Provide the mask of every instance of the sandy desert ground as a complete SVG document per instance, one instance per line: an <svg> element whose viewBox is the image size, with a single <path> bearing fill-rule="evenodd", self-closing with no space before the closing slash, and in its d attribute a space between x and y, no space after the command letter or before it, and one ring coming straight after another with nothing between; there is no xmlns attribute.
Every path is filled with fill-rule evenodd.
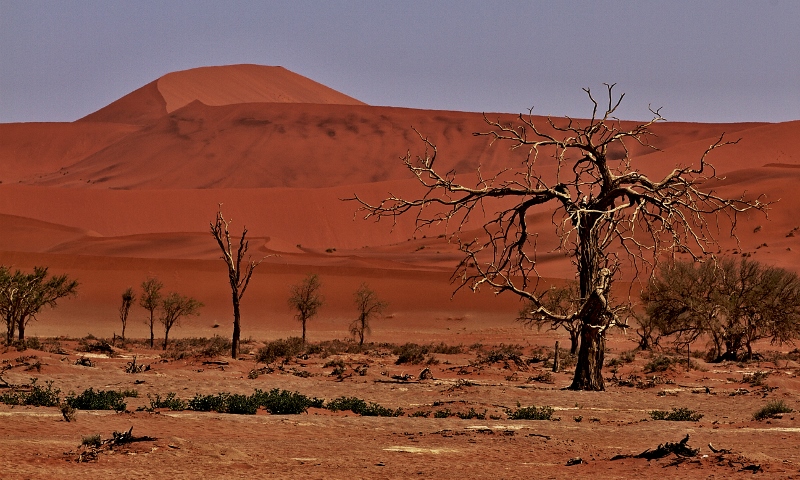
<svg viewBox="0 0 800 480"><path fill-rule="evenodd" d="M531 379L546 373L545 361L474 364L499 345L519 345L524 360L545 355L564 334L526 329L513 321L520 302L489 291L453 293L450 276L459 258L457 249L436 229L415 231L412 218L400 218L396 225L362 220L347 197L355 195L371 200L420 192L398 158L424 150L414 128L437 144L441 165L463 175L516 165L521 156L471 134L488 130L480 113L418 110L368 105L279 67L237 66L203 68L169 74L73 123L0 124L0 264L25 270L41 264L80 280L79 295L40 315L26 333L41 340L59 337L64 350L5 350L6 381L16 384L52 380L61 391L137 388L140 396L129 400L128 413L79 412L76 422L65 422L56 407L0 406L3 478L93 478L105 474L135 478L237 478L241 477L314 478L517 478L668 476L674 478L713 478L753 474L744 467L760 465L759 474L782 478L800 475L800 429L792 414L759 423L752 413L774 398L800 410L794 346L759 345L761 364L707 364L698 358L692 371L673 364L650 389L610 382L606 393L564 392L570 374L556 373L545 383ZM88 368L74 364L82 355L78 338L111 338L120 331L117 309L122 290L154 275L166 286L204 302L202 312L171 332L171 338L229 336L232 326L226 268L207 229L220 204L235 233L246 224L253 256L264 258L242 302L242 329L253 353L267 341L299 335L299 327L285 303L290 285L312 272L321 277L326 305L309 326L310 342L347 339L354 290L365 281L390 305L385 318L376 321L369 342L463 345L462 354L436 354L432 380L417 380L422 365L397 365L389 347L374 346L365 353L338 353L350 373L342 379L323 366L332 358L291 359L282 371L247 378L257 365L251 353L221 366L224 356L161 360L160 351L132 343ZM696 162L703 150L723 133L740 142L715 152L711 160L722 178L713 187L723 195L764 194L774 203L766 218L758 214L740 219L738 241L720 229L720 254L749 257L800 273L800 157L800 121L783 123L701 124L667 122L654 126L656 151L632 149L636 167L651 174ZM250 393L255 389L281 388L329 400L346 394L410 413L452 403L452 411L485 410L497 420L420 417L375 418L315 409L301 415L233 415L201 412L135 411L148 405L147 394ZM540 232L539 270L547 284L572 277L568 258L551 251L556 245L550 213L541 210L530 218ZM98 433L105 437L133 426L133 434L152 438L84 464L73 461L82 436ZM679 441L686 433L701 455L687 462L611 457L636 454L661 443ZM552 406L559 421L508 420L504 411L519 405ZM688 406L705 415L699 422L651 421L648 411ZM616 378L647 377L648 352L619 367ZM636 347L635 338L616 331L610 342L610 360ZM144 310L136 308L127 331L128 338L145 338ZM149 372L128 375L122 368L134 355L153 366ZM751 387L742 377L759 371L770 372L764 384ZM631 272L625 272L625 285L638 289ZM353 374L357 365L369 365L365 376ZM515 115L487 113L488 118L512 119ZM414 375L411 381L392 380L392 375ZM292 368L310 371L307 378L292 374ZM714 455L707 443L731 452ZM575 456L586 463L565 466Z"/></svg>

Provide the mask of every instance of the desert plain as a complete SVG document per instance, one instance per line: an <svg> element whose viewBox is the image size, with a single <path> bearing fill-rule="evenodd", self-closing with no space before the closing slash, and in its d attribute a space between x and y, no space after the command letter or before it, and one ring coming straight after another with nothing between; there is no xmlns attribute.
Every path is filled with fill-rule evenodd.
<svg viewBox="0 0 800 480"><path fill-rule="evenodd" d="M553 344L569 345L565 332L530 329L514 321L522 304L513 296L458 288L450 277L462 257L443 227L416 230L413 216L400 216L396 222L364 220L351 196L377 201L389 195L420 196L419 186L399 158L424 152L417 130L436 144L441 164L463 175L518 166L523 155L471 134L488 130L482 113L419 110L368 105L280 67L236 65L173 72L72 123L0 124L0 264L25 271L41 265L79 280L79 294L40 314L25 332L34 342L24 351L6 345L2 354L4 388L49 382L64 395L86 389L136 391L123 412L80 409L69 423L57 407L0 405L0 462L3 478L502 478L637 477L716 478L758 475L779 478L800 477L800 422L793 413L758 421L752 415L770 401L779 400L799 411L798 352L792 344L758 343L755 361L708 363L699 342L690 358L665 346L661 352L638 352L634 329L612 331L608 341L605 392L570 392L570 362L552 373ZM669 122L653 125L655 150L631 149L636 168L656 173L691 164L722 134L738 143L716 151L710 159L720 177L712 187L723 195L767 195L770 211L740 217L735 239L722 224L718 233L720 256L743 256L800 273L799 122L710 124ZM276 388L326 400L354 396L404 413L393 417L376 417L313 407L297 415L244 415L151 408L151 399L173 393L182 400L224 392L247 395ZM166 291L176 291L204 302L199 316L184 319L170 334L174 344L165 352L147 345L146 311L134 306L124 342L120 342L119 294L149 277L160 278ZM230 338L232 318L227 269L208 227L220 208L235 236L246 225L252 257L262 259L242 300L242 354L234 360L221 351L192 346L192 339ZM258 351L272 341L299 336L299 325L287 303L290 286L312 273L320 277L325 304L308 325L308 342L317 349L267 364L256 361ZM569 259L557 251L551 211L540 210L529 218L539 233L538 271L544 286L575 278ZM354 348L348 328L356 314L352 294L365 281L388 305L361 349ZM98 434L104 439L131 428L138 441L105 450L82 462L82 438ZM687 436L697 455L648 460L635 455ZM651 411L690 408L703 416L697 421L653 421ZM514 420L508 413L527 406L552 407L550 420ZM420 362L399 362L399 347L409 342L426 348ZM627 269L618 286L635 299L642 281ZM125 372L132 359L150 368L138 373ZM514 119L513 113L486 113L486 118ZM99 353L88 347L106 341L113 347ZM654 359L672 359L663 370Z"/></svg>

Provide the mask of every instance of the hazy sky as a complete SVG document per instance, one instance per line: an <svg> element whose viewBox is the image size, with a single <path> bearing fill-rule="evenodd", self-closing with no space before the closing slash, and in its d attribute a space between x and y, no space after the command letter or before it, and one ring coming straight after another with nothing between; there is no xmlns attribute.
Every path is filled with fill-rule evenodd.
<svg viewBox="0 0 800 480"><path fill-rule="evenodd" d="M521 112L534 105L538 114L585 116L591 111L581 87L601 90L603 82L616 83L626 94L622 118L646 118L648 104L661 107L666 119L696 121L780 121L800 119L800 1L495 1L260 1L0 1L0 122L76 120L169 72L201 66L246 63L280 65L370 104L445 110Z"/></svg>

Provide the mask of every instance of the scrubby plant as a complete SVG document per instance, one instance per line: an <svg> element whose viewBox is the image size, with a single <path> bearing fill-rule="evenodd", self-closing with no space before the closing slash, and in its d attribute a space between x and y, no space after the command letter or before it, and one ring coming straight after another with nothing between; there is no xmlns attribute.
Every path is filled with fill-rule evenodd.
<svg viewBox="0 0 800 480"><path fill-rule="evenodd" d="M551 420L554 412L553 408L549 406L535 407L537 406L521 407L518 402L516 410L507 409L506 412L508 419L513 420Z"/></svg>
<svg viewBox="0 0 800 480"><path fill-rule="evenodd" d="M275 388L268 392L264 392L258 389L254 392L253 396L258 405L262 406L271 414L277 415L296 414L305 413L309 407L319 408L323 408L324 404L323 400L316 398L310 398L297 392L291 392Z"/></svg>
<svg viewBox="0 0 800 480"><path fill-rule="evenodd" d="M91 434L93 435L82 436L81 443L83 446L92 447L98 447L102 444L100 434Z"/></svg>
<svg viewBox="0 0 800 480"><path fill-rule="evenodd" d="M393 349L393 354L398 355L398 359L396 360L395 364L399 365L404 364L419 364L425 362L425 356L429 350L427 347L412 343L406 343Z"/></svg>
<svg viewBox="0 0 800 480"><path fill-rule="evenodd" d="M780 414L793 412L793 409L784 403L783 400L773 400L753 414L753 419L759 421L769 418L773 418Z"/></svg>
<svg viewBox="0 0 800 480"><path fill-rule="evenodd" d="M474 408L470 408L469 412L462 412L456 413L456 417L457 416L462 419L473 419L484 420L486 417L486 410L482 413L478 413Z"/></svg>
<svg viewBox="0 0 800 480"><path fill-rule="evenodd" d="M646 373L663 372L669 369L674 362L671 358L663 355L656 355L651 357L650 361L646 363L643 367L644 372Z"/></svg>
<svg viewBox="0 0 800 480"><path fill-rule="evenodd" d="M434 412L433 416L435 417L433 418L447 418L453 415L449 408L445 408L445 409L438 410Z"/></svg>
<svg viewBox="0 0 800 480"><path fill-rule="evenodd" d="M11 405L39 406L50 407L59 405L60 401L59 395L61 390L53 387L53 381L46 381L44 387L37 384L38 378L31 378L31 384L30 391L26 392L22 391L14 391L0 395L0 403Z"/></svg>
<svg viewBox="0 0 800 480"><path fill-rule="evenodd" d="M743 374L743 377L741 383L748 383L752 387L761 386L765 385L764 380L769 376L770 372L758 371L751 374Z"/></svg>
<svg viewBox="0 0 800 480"><path fill-rule="evenodd" d="M339 376L343 375L346 370L346 366L345 362L341 359L334 359L336 360L331 360L327 362L323 365L323 368L328 368L332 367L334 368L330 375L335 376Z"/></svg>
<svg viewBox="0 0 800 480"><path fill-rule="evenodd" d="M403 414L402 407L394 410L382 406L373 402L368 403L365 401L356 397L347 397L343 396L330 401L326 404L326 408L332 411L340 411L349 410L356 414L364 416L397 417Z"/></svg>
<svg viewBox="0 0 800 480"><path fill-rule="evenodd" d="M95 391L90 387L77 396L72 391L65 400L71 407L82 410L106 410L125 411L126 405L122 393L111 390L104 391L100 390Z"/></svg>
<svg viewBox="0 0 800 480"><path fill-rule="evenodd" d="M225 393L219 393L215 395L206 395L196 394L193 398L189 400L187 405L189 409L196 411L201 411L205 412L214 411L224 413L226 409L227 398L229 394Z"/></svg>
<svg viewBox="0 0 800 480"><path fill-rule="evenodd" d="M432 412L428 410L420 410L408 415L411 417L420 418L418 417L424 418L428 418Z"/></svg>
<svg viewBox="0 0 800 480"><path fill-rule="evenodd" d="M168 392L164 398L161 398L160 394L156 393L153 397L148 393L148 398L150 401L150 410L152 410L164 408L175 411L181 411L186 409L187 403L177 397L175 392Z"/></svg>
<svg viewBox="0 0 800 480"><path fill-rule="evenodd" d="M298 355L303 351L303 340L298 337L290 337L286 339L280 339L269 342L258 350L255 356L256 362L265 363L271 363L279 359L289 359Z"/></svg>
<svg viewBox="0 0 800 480"><path fill-rule="evenodd" d="M667 411L655 410L649 413L653 420L676 421L688 421L695 422L700 420L704 415L685 407L679 408L672 408L672 410L668 412Z"/></svg>
<svg viewBox="0 0 800 480"><path fill-rule="evenodd" d="M229 394L226 400L226 407L224 413L246 415L253 415L257 412L259 405L255 400L253 396L249 396L241 394Z"/></svg>
<svg viewBox="0 0 800 480"><path fill-rule="evenodd" d="M139 394L138 390L134 389L124 389L126 390L121 390L120 393L124 396L122 397L131 398L138 398Z"/></svg>
<svg viewBox="0 0 800 480"><path fill-rule="evenodd" d="M65 421L70 423L76 419L77 410L73 407L66 403L59 404L59 408Z"/></svg>

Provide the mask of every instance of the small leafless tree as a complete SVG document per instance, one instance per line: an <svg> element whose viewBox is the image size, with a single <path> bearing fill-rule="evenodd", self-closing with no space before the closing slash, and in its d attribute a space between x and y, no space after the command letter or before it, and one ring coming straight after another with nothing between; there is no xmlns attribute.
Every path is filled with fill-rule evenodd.
<svg viewBox="0 0 800 480"><path fill-rule="evenodd" d="M705 185L717 175L707 158L711 152L730 143L721 136L702 153L695 165L679 166L659 178L652 178L634 167L629 145L636 144L649 148L650 126L664 120L658 110L651 110L652 120L628 127L614 116L624 95L614 96L613 85L606 85L607 102L602 108L589 89L584 89L594 107L590 120L565 119L559 122L548 117L542 129L530 112L510 122L485 118L490 130L476 134L524 153L520 166L490 173L478 169L474 186L463 182L464 176L438 168L436 146L426 137L419 135L426 147L424 155L413 158L409 152L402 160L426 192L418 198L389 197L375 204L355 196L367 218L395 217L416 211L417 228L443 223L461 235L454 235L464 256L452 277L473 290L488 285L498 293L511 292L535 304L535 315L566 323L577 317L581 323L578 359L571 390L604 390L602 371L606 334L610 328L627 325L608 301L613 280L620 270L621 260L626 257L636 271L650 270L663 254L679 251L702 257L715 243L714 234L720 224L707 218L726 215L733 235L738 213L766 207L762 199L743 196L731 199L722 197ZM546 211L552 214L555 235L561 240L559 249L571 255L579 284L580 303L566 316L549 310L537 290L536 247L537 232L529 230L528 215ZM480 236L466 237L464 228L472 217L485 218Z"/></svg>
<svg viewBox="0 0 800 480"><path fill-rule="evenodd" d="M300 282L292 286L288 303L291 308L297 311L295 318L302 323L302 342L304 346L306 342L306 325L308 320L317 314L320 307L324 304L324 300L319 291L321 287L321 282L317 274L309 274Z"/></svg>
<svg viewBox="0 0 800 480"><path fill-rule="evenodd" d="M354 293L354 302L360 315L350 324L350 333L359 340L359 346L363 346L364 340L366 335L371 332L370 322L372 318L376 317L383 313L388 305L387 303L379 299L375 291L371 290L366 283L362 283L358 290Z"/></svg>
<svg viewBox="0 0 800 480"><path fill-rule="evenodd" d="M524 305L520 310L517 320L529 326L535 326L539 329L546 327L551 330L562 328L568 332L570 340L570 354L576 355L578 351L581 323L579 318L570 318L569 315L579 303L579 284L575 281L571 281L560 287L553 286L541 295L544 307L549 311L569 319L562 321L554 321L550 318L536 313L539 307L529 300L525 300Z"/></svg>
<svg viewBox="0 0 800 480"><path fill-rule="evenodd" d="M222 214L221 206L214 221L210 223L210 230L222 252L222 258L228 267L229 281L232 294L233 314L234 319L231 349L231 358L236 358L238 354L240 337L240 303L256 267L262 262L263 258L257 262L248 259L243 267L242 263L250 243L246 240L247 228L243 227L239 245L234 256L229 230L229 222L225 220Z"/></svg>
<svg viewBox="0 0 800 480"><path fill-rule="evenodd" d="M154 349L154 338L155 312L159 307L161 303L161 290L163 287L163 283L156 278L150 277L141 283L142 293L138 304L149 312L149 319L148 323L150 330L150 347Z"/></svg>
<svg viewBox="0 0 800 480"><path fill-rule="evenodd" d="M136 296L133 291L133 287L128 287L122 294L122 301L119 309L119 313L122 326L122 332L121 336L123 343L125 340L125 334L127 323L128 318L131 306L136 299Z"/></svg>
<svg viewBox="0 0 800 480"><path fill-rule="evenodd" d="M179 323L182 317L199 315L199 310L204 304L191 297L181 295L173 292L165 296L161 301L159 321L164 327L165 335L164 337L163 350L166 350L168 345L168 335L173 326Z"/></svg>

